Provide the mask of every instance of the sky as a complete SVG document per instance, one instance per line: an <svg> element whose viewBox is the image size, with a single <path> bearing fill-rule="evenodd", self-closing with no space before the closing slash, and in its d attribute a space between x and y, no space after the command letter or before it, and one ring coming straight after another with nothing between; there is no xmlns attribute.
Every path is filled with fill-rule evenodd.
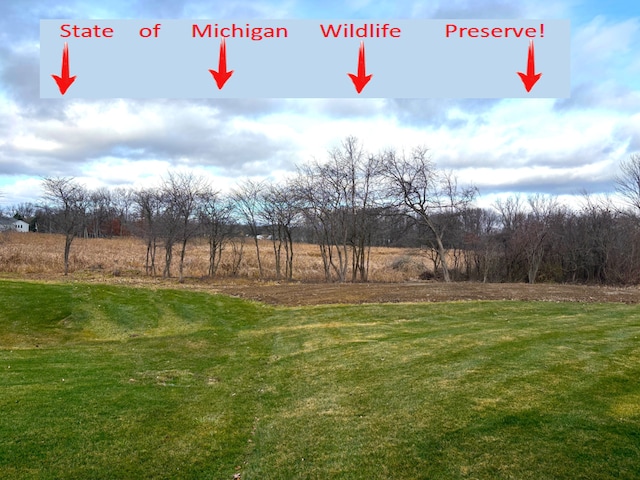
<svg viewBox="0 0 640 480"><path fill-rule="evenodd" d="M509 194L550 194L570 203L584 193L613 194L620 162L640 151L640 7L636 1L558 0L553 2L492 0L396 1L379 0L271 1L108 0L102 1L0 0L0 210L21 202L39 202L42 177L73 177L90 188L139 187L156 184L168 171L189 169L207 177L214 187L223 192L245 178L279 180L295 172L296 165L325 157L349 135L356 136L368 152L391 148L408 150L415 146L426 146L438 168L453 171L461 184L472 183L479 189L481 207ZM213 20L294 19L570 19L571 23L571 85L569 98L545 99L396 99L392 98L314 99L200 99L196 100L154 99L40 99L40 67L39 20L50 19L209 19Z"/></svg>

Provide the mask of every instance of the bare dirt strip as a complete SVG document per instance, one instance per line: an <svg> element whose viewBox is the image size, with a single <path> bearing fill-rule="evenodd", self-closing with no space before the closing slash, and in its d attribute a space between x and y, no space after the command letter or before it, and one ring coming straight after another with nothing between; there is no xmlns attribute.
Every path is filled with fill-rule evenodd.
<svg viewBox="0 0 640 480"><path fill-rule="evenodd" d="M601 302L640 303L640 287L609 287L574 285L544 284L521 284L439 283L424 282L426 283L405 283L383 284L379 283L359 284L318 284L274 283L264 284L256 283L248 285L211 285L211 290L231 295L276 305L298 306L303 305L417 302L432 302L486 300L511 300L565 302L584 302L588 303Z"/></svg>
<svg viewBox="0 0 640 480"><path fill-rule="evenodd" d="M484 300L510 300L564 302L605 303L610 302L632 304L640 303L640 286L610 287L591 285L557 284L547 283L533 284L458 282L448 283L433 281L385 283L319 283L256 281L238 279L221 281L190 277L180 284L175 278L167 279L156 277L117 277L89 274L85 272L78 275L73 274L68 276L37 274L28 275L0 274L0 279L71 283L77 282L135 286L145 288L170 288L219 293L262 302L273 305L296 306L331 304L353 304L376 303L467 301Z"/></svg>

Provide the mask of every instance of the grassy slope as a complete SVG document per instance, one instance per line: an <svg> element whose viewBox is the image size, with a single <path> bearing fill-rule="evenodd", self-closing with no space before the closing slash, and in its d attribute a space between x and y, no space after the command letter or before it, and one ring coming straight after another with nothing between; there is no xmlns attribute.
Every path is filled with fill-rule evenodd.
<svg viewBox="0 0 640 480"><path fill-rule="evenodd" d="M640 313L638 306L492 302L277 309L229 298L185 291L153 290L77 284L56 285L0 281L0 478L202 478L229 479L241 472L242 479L389 478L532 478L639 478L640 474Z"/></svg>

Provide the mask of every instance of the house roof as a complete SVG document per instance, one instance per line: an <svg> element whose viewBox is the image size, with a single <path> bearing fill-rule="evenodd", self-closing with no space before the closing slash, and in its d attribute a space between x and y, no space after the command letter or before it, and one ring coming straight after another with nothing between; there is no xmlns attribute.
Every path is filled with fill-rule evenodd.
<svg viewBox="0 0 640 480"><path fill-rule="evenodd" d="M0 217L0 225L8 226L12 226L16 224L17 223L23 223L28 224L28 222L24 222L23 220L17 220L13 218L5 217Z"/></svg>

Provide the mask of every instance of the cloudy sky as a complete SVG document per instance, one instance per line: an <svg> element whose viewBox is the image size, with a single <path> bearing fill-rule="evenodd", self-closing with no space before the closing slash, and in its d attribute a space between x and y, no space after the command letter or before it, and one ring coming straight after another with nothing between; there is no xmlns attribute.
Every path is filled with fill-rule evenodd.
<svg viewBox="0 0 640 480"><path fill-rule="evenodd" d="M38 0L0 0L0 193L0 209L19 202L38 200L42 176L74 176L90 187L140 186L152 183L171 168L192 169L210 177L212 183L222 190L247 177L279 179L310 158L322 158L348 135L356 135L370 152L390 147L404 149L417 145L428 146L438 167L454 170L462 182L471 181L479 188L484 204L510 192L554 194L566 199L581 192L601 193L612 192L619 162L640 151L640 9L636 1L558 0L553 2L493 0L395 0L285 1L107 0L102 2ZM39 99L39 19L86 19L112 19L119 18L240 20L267 19L565 19L571 20L571 96L565 99L325 99L115 100Z"/></svg>

